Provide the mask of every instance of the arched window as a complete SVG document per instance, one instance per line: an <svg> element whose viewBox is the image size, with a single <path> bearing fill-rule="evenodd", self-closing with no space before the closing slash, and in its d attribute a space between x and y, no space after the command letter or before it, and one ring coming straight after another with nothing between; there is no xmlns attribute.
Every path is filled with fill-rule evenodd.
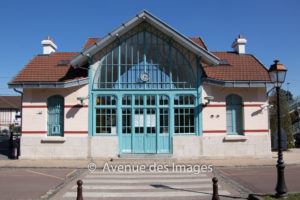
<svg viewBox="0 0 300 200"><path fill-rule="evenodd" d="M243 133L243 116L242 103L242 99L240 96L233 94L226 96L226 109L227 129L227 134L236 135L242 135Z"/></svg>
<svg viewBox="0 0 300 200"><path fill-rule="evenodd" d="M164 38L165 36L150 25L146 23L142 23L137 30L130 35L127 35L118 39L119 43L114 46L109 45L98 53L101 60L94 77L93 89L132 89L136 90L157 89L169 89L196 88L197 73L195 73L196 68L195 66L196 60L189 57L192 57L186 52L174 41L169 37Z"/></svg>
<svg viewBox="0 0 300 200"><path fill-rule="evenodd" d="M63 136L64 134L64 99L62 96L58 95L54 95L54 96L49 97L47 101L48 109L48 136Z"/></svg>

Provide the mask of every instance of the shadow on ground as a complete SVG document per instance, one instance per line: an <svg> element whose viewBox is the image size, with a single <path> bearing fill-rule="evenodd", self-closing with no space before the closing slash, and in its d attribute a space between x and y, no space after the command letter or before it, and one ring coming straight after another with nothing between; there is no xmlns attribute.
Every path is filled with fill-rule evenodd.
<svg viewBox="0 0 300 200"><path fill-rule="evenodd" d="M3 136L0 136L0 160L4 160L8 159L9 153L8 149L9 143L9 136L7 135Z"/></svg>

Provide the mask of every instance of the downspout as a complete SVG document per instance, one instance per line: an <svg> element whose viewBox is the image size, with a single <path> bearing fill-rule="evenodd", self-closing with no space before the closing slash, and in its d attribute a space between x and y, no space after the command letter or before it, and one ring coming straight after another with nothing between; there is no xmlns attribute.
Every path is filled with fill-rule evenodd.
<svg viewBox="0 0 300 200"><path fill-rule="evenodd" d="M23 101L23 92L20 91L15 88L13 88L15 92L19 93L20 95L21 93L21 109L20 113L21 117L21 133L20 133L22 137L22 133L23 121L23 107L22 109L23 105L22 107Z"/></svg>
<svg viewBox="0 0 300 200"><path fill-rule="evenodd" d="M18 141L18 148L17 153L18 151L17 155L17 159L20 155L21 157L21 146L20 148L21 142L22 131L23 123L23 107L22 109L23 105L22 107L23 101L23 92L20 91L15 88L14 87L14 91L20 94L21 94L21 109L20 113L21 117L21 126L20 130L21 129L20 133L20 137Z"/></svg>

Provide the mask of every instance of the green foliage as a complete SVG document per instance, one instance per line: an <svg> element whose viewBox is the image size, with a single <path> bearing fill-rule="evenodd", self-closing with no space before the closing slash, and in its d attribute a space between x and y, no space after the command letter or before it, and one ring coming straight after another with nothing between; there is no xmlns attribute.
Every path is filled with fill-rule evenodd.
<svg viewBox="0 0 300 200"><path fill-rule="evenodd" d="M21 131L21 127L19 126L15 126L14 124L10 124L9 127L10 133L11 131L15 133L20 133Z"/></svg>
<svg viewBox="0 0 300 200"><path fill-rule="evenodd" d="M282 90L281 90L284 94L286 99L287 99L288 102L290 102L294 100L293 95L290 91Z"/></svg>
<svg viewBox="0 0 300 200"><path fill-rule="evenodd" d="M284 199L287 200L299 200L300 198L300 193L297 193L293 194L288 194L288 198ZM273 195L267 195L263 197L265 198L263 199L268 200L278 200L278 198L274 198L276 197ZM282 198L279 199L280 200Z"/></svg>
<svg viewBox="0 0 300 200"><path fill-rule="evenodd" d="M4 129L0 131L2 132L0 133L4 134L8 134L10 132L6 129Z"/></svg>
<svg viewBox="0 0 300 200"><path fill-rule="evenodd" d="M293 111L295 112L290 113L291 122L294 123L299 121L299 113L297 111Z"/></svg>
<svg viewBox="0 0 300 200"><path fill-rule="evenodd" d="M290 116L289 111L289 107L286 96L286 92L284 90L280 90L280 102L281 122L281 126L285 131L287 134L287 147L288 149L293 147L294 139L292 135L292 125ZM276 91L274 91L271 96L270 98L270 102L269 102L272 106L270 110L270 125L272 138L271 143L272 143L272 147L274 147L273 141L274 139L274 133L276 132L277 128L277 104Z"/></svg>

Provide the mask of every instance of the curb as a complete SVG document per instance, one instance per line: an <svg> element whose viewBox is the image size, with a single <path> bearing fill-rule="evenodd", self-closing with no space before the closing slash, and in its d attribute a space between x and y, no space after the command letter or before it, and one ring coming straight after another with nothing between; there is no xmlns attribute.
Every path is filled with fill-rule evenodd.
<svg viewBox="0 0 300 200"><path fill-rule="evenodd" d="M41 195L39 199L44 200L50 199L52 197L68 184L81 175L84 171L82 170L78 170L77 172L73 174L65 180L64 180L60 183L52 188L44 194L42 196Z"/></svg>
<svg viewBox="0 0 300 200"><path fill-rule="evenodd" d="M249 194L248 196L248 200L264 200L263 195L255 194Z"/></svg>

